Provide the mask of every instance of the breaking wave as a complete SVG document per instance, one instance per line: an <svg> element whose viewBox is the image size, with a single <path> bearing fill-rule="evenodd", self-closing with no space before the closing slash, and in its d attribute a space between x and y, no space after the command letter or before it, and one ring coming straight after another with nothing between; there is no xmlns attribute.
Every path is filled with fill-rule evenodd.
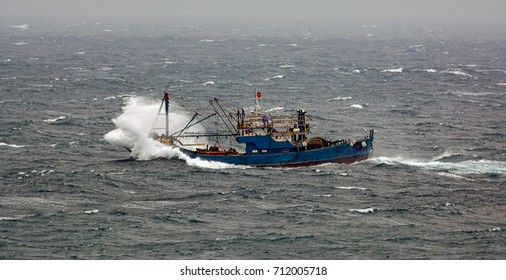
<svg viewBox="0 0 506 280"><path fill-rule="evenodd" d="M0 146L4 146L14 148L22 148L26 146L23 145L9 144L2 142L0 142Z"/></svg>
<svg viewBox="0 0 506 280"><path fill-rule="evenodd" d="M123 108L123 113L112 121L118 127L104 135L104 139L116 147L129 150L131 157L137 160L152 160L158 158L176 159L185 161L188 165L193 166L212 169L231 168L239 167L234 165L217 162L205 161L198 158L194 159L190 158L181 151L178 147L165 145L148 137L152 126L157 127L163 126L157 123L153 124L158 111L159 105L158 101L142 97L133 96L126 98L126 104ZM190 118L173 102L171 103L173 110L169 114L169 126L175 129L170 131L176 131L184 126ZM194 130L203 131L203 128L197 125Z"/></svg>
<svg viewBox="0 0 506 280"><path fill-rule="evenodd" d="M44 122L49 123L55 123L60 122L66 119L66 116L61 116L53 119L49 119L43 120Z"/></svg>
<svg viewBox="0 0 506 280"><path fill-rule="evenodd" d="M340 96L336 97L328 101L332 101L333 99L333 101L346 100L350 100L353 98L351 97L343 97Z"/></svg>
<svg viewBox="0 0 506 280"><path fill-rule="evenodd" d="M282 75L276 75L276 76L269 78L263 79L266 81L268 81L274 79L280 79L285 77Z"/></svg>
<svg viewBox="0 0 506 280"><path fill-rule="evenodd" d="M350 212L356 212L364 214L368 213L372 213L377 211L380 209L374 208L370 207L372 208L356 209L349 209Z"/></svg>
<svg viewBox="0 0 506 280"><path fill-rule="evenodd" d="M467 73L466 73L460 69L449 69L441 72L444 73L451 74L461 76L468 78L474 77L473 76Z"/></svg>
<svg viewBox="0 0 506 280"><path fill-rule="evenodd" d="M408 166L417 167L429 170L439 171L443 171L461 175L466 174L506 174L506 162L486 160L469 160L458 162L447 162L439 160L426 161L414 160L409 160L398 157L394 158L386 157L376 157L378 158L373 158L369 161L379 164L383 164L393 166Z"/></svg>
<svg viewBox="0 0 506 280"><path fill-rule="evenodd" d="M22 25L12 26L12 28L14 28L26 30L30 28L30 25L28 24L20 24Z"/></svg>
<svg viewBox="0 0 506 280"><path fill-rule="evenodd" d="M386 73L384 72L395 73L401 73L403 72L403 68L401 66L400 68L390 69L385 69L380 72Z"/></svg>

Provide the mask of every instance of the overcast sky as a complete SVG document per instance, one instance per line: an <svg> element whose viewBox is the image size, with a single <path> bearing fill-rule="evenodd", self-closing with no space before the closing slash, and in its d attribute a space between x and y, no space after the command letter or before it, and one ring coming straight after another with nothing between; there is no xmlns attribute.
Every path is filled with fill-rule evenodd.
<svg viewBox="0 0 506 280"><path fill-rule="evenodd" d="M253 20L272 21L278 20L311 21L335 21L364 20L371 21L378 20L401 21L489 23L506 23L506 0L500 0L247 0L93 0L0 0L0 17L35 18L90 18L105 19L109 18L154 19L164 18L169 19L192 19L235 21L244 19L249 21Z"/></svg>

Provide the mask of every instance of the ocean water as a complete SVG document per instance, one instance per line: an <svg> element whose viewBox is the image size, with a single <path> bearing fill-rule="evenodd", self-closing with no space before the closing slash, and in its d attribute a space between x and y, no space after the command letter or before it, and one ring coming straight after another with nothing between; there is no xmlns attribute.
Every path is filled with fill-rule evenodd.
<svg viewBox="0 0 506 280"><path fill-rule="evenodd" d="M352 24L335 28L269 25L240 27L186 24L79 22L60 23L2 22L0 37L0 259L506 259L506 124L506 63L504 34L433 28ZM313 118L313 136L326 136L332 139L362 137L370 127L376 130L374 158L351 165L330 164L303 168L253 168L187 159L176 150L154 144L147 137L167 83L173 100L171 126L176 127L215 97L226 103L250 108L254 91L263 92L262 109L287 114L303 107ZM131 153L115 146L128 145L134 148Z"/></svg>

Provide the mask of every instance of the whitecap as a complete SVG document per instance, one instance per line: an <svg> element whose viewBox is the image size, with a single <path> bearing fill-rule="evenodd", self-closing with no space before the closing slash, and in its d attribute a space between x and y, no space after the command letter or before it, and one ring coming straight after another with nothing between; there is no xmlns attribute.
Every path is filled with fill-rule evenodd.
<svg viewBox="0 0 506 280"><path fill-rule="evenodd" d="M435 69L424 69L425 72L430 73L435 73L438 71Z"/></svg>
<svg viewBox="0 0 506 280"><path fill-rule="evenodd" d="M276 75L276 76L269 78L263 79L266 81L268 81L272 79L280 79L285 77L282 75Z"/></svg>
<svg viewBox="0 0 506 280"><path fill-rule="evenodd" d="M445 73L457 75L465 77L473 77L473 76L459 69L450 69L448 70L442 71L442 73Z"/></svg>
<svg viewBox="0 0 506 280"><path fill-rule="evenodd" d="M87 53L83 51L80 52L76 52L77 55L81 55Z"/></svg>
<svg viewBox="0 0 506 280"><path fill-rule="evenodd" d="M463 179L469 181L475 181L473 180L459 175L446 172L438 172L437 174L440 176L448 177L450 178Z"/></svg>
<svg viewBox="0 0 506 280"><path fill-rule="evenodd" d="M335 98L331 99L333 100L337 100L335 101L342 100L349 100L353 98L351 97L343 97L340 96Z"/></svg>
<svg viewBox="0 0 506 280"><path fill-rule="evenodd" d="M452 91L451 94L459 96L484 96L495 95L499 94L500 95L502 93L490 92L476 92L458 91Z"/></svg>
<svg viewBox="0 0 506 280"><path fill-rule="evenodd" d="M497 83L498 86L506 86L506 83Z"/></svg>
<svg viewBox="0 0 506 280"><path fill-rule="evenodd" d="M105 29L102 31L107 32L112 32L112 30L110 29Z"/></svg>
<svg viewBox="0 0 506 280"><path fill-rule="evenodd" d="M291 44L290 46L294 47L298 47L298 45L296 44Z"/></svg>
<svg viewBox="0 0 506 280"><path fill-rule="evenodd" d="M331 197L334 195L330 194L324 194L320 195L312 195L315 197Z"/></svg>
<svg viewBox="0 0 506 280"><path fill-rule="evenodd" d="M0 216L0 221L17 221L29 216L32 216L30 215L15 215L13 216Z"/></svg>
<svg viewBox="0 0 506 280"><path fill-rule="evenodd" d="M360 109L364 108L363 107L363 106L359 104L354 104L349 107Z"/></svg>
<svg viewBox="0 0 506 280"><path fill-rule="evenodd" d="M99 211L98 209L94 209L92 210L87 210L83 211L83 213L90 214L95 214L99 212Z"/></svg>
<svg viewBox="0 0 506 280"><path fill-rule="evenodd" d="M15 148L22 148L26 146L23 145L9 144L2 142L0 142L0 146L3 146Z"/></svg>
<svg viewBox="0 0 506 280"><path fill-rule="evenodd" d="M281 65L278 67L283 68L294 68L294 65L284 64L286 65Z"/></svg>
<svg viewBox="0 0 506 280"><path fill-rule="evenodd" d="M449 159L454 157L462 155L459 153L451 153L453 152L444 151L442 154L437 156L432 159L432 161L439 161L445 159Z"/></svg>
<svg viewBox="0 0 506 280"><path fill-rule="evenodd" d="M353 69L351 72L354 73L359 74L362 72L358 69Z"/></svg>
<svg viewBox="0 0 506 280"><path fill-rule="evenodd" d="M338 189L351 190L355 189L358 190L367 190L367 188L361 187L350 186L348 187L337 187Z"/></svg>
<svg viewBox="0 0 506 280"><path fill-rule="evenodd" d="M362 209L349 209L350 212L367 213L372 213L378 210L379 209L373 208L366 208Z"/></svg>
<svg viewBox="0 0 506 280"><path fill-rule="evenodd" d="M198 42L214 42L214 40L208 39L203 39Z"/></svg>
<svg viewBox="0 0 506 280"><path fill-rule="evenodd" d="M54 170L43 170L39 172L38 171L37 175L44 176L48 174L54 173Z"/></svg>
<svg viewBox="0 0 506 280"><path fill-rule="evenodd" d="M53 123L66 119L66 116L62 116L52 119L48 119L42 121L48 123Z"/></svg>
<svg viewBox="0 0 506 280"><path fill-rule="evenodd" d="M399 68L391 69L387 69L380 71L382 72L397 73L401 73L403 72L403 68L401 67Z"/></svg>
<svg viewBox="0 0 506 280"><path fill-rule="evenodd" d="M22 24L17 26L12 26L12 28L14 28L26 30L30 28L30 25L26 24Z"/></svg>
<svg viewBox="0 0 506 280"><path fill-rule="evenodd" d="M264 112L267 113L278 111L281 111L285 108L281 107L275 107L270 109L269 109Z"/></svg>
<svg viewBox="0 0 506 280"><path fill-rule="evenodd" d="M104 97L103 100L111 100L116 99L116 96L107 96L109 97Z"/></svg>
<svg viewBox="0 0 506 280"><path fill-rule="evenodd" d="M205 86L209 85L213 85L216 83L213 81L208 81L203 84Z"/></svg>
<svg viewBox="0 0 506 280"><path fill-rule="evenodd" d="M452 162L430 161L410 160L397 157L393 158L387 157L378 157L368 160L370 161L390 165L403 165L417 167L429 170L435 170L440 172L444 170L447 174L448 172L459 175L472 174L506 174L506 162L487 160L470 160L458 162Z"/></svg>
<svg viewBox="0 0 506 280"><path fill-rule="evenodd" d="M13 45L26 45L29 43L23 42L16 42L18 43L13 43Z"/></svg>
<svg viewBox="0 0 506 280"><path fill-rule="evenodd" d="M226 241L238 239L235 237L219 237L214 240L216 241Z"/></svg>

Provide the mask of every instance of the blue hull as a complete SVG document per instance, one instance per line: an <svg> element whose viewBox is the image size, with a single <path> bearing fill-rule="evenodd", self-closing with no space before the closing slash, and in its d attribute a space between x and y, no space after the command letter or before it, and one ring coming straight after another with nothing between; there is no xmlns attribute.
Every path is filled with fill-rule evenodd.
<svg viewBox="0 0 506 280"><path fill-rule="evenodd" d="M224 155L211 155L199 154L193 151L183 150L183 152L192 158L198 158L202 160L219 162L236 165L275 167L293 167L315 165L327 163L351 163L367 159L373 154L373 139L369 138L362 141L365 145L357 145L353 146L349 144L344 144L321 148L297 152L266 154L246 154Z"/></svg>

